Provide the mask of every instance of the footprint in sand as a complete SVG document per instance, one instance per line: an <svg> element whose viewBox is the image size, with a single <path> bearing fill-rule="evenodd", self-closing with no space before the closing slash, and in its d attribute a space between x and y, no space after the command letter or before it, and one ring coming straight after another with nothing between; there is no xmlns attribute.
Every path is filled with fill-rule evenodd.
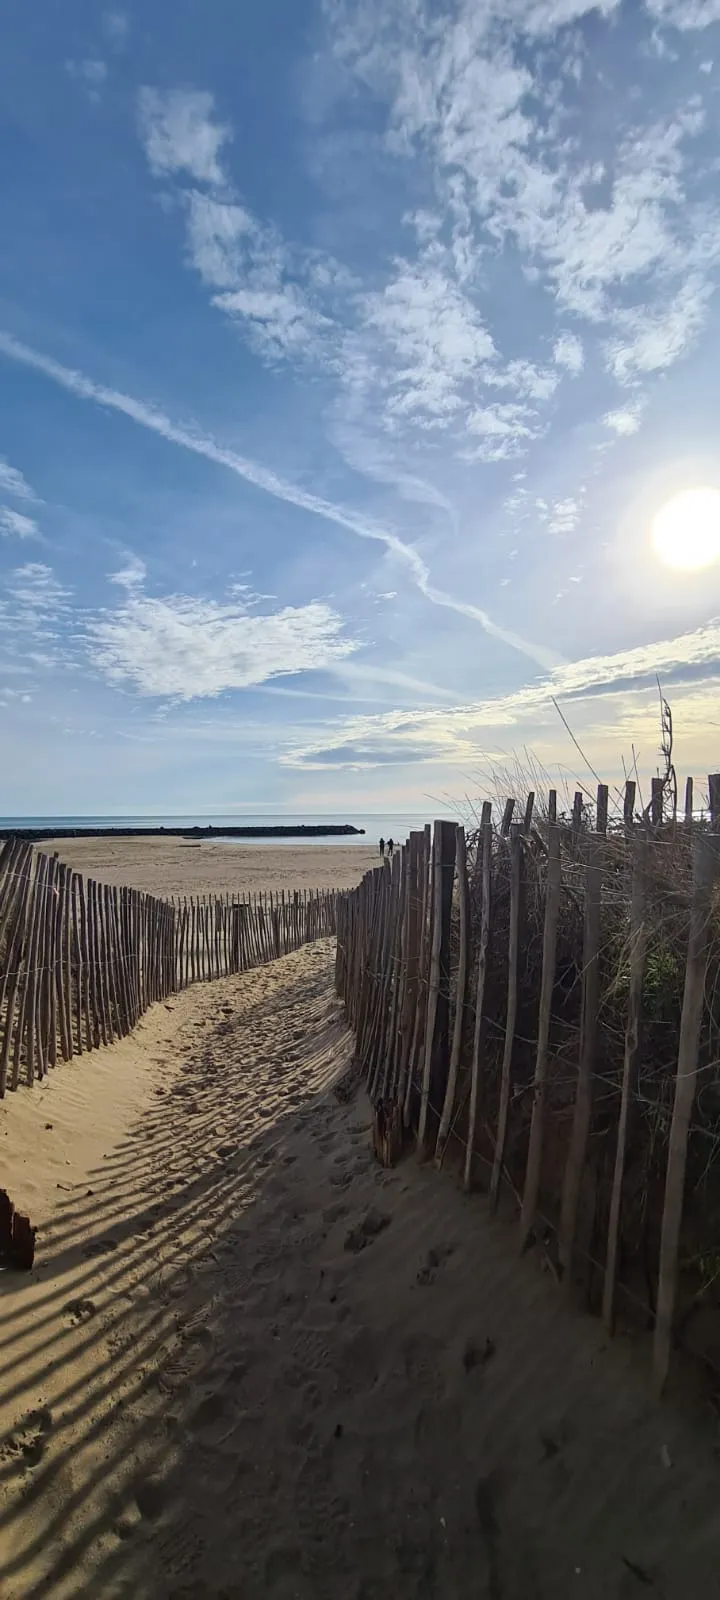
<svg viewBox="0 0 720 1600"><path fill-rule="evenodd" d="M83 1298L78 1298L68 1303L65 1309L65 1313L69 1318L73 1324L80 1324L87 1321L96 1314L96 1307L94 1303L91 1299Z"/></svg>
<svg viewBox="0 0 720 1600"><path fill-rule="evenodd" d="M148 1478L138 1484L135 1490L135 1503L142 1519L155 1520L161 1513L165 1506L167 1499L167 1489L163 1480L156 1478Z"/></svg>
<svg viewBox="0 0 720 1600"><path fill-rule="evenodd" d="M190 1418L189 1429L192 1434L202 1437L211 1433L216 1424L227 1417L227 1403L225 1398L221 1393L213 1392L206 1395L200 1402Z"/></svg>
<svg viewBox="0 0 720 1600"><path fill-rule="evenodd" d="M111 1237L102 1237L90 1241L83 1247L82 1254L84 1258L97 1257L113 1251L118 1248L118 1241Z"/></svg>
<svg viewBox="0 0 720 1600"><path fill-rule="evenodd" d="M348 1231L343 1248L352 1253L358 1253L364 1249L370 1244L390 1225L392 1218L388 1213L381 1212L373 1207L368 1210L362 1220Z"/></svg>
<svg viewBox="0 0 720 1600"><path fill-rule="evenodd" d="M53 1424L52 1412L46 1406L30 1412L27 1416L8 1436L0 1452L0 1458L9 1462L19 1471L34 1467L41 1462Z"/></svg>
<svg viewBox="0 0 720 1600"><path fill-rule="evenodd" d="M417 1272L416 1280L419 1286L429 1286L433 1284L442 1265L453 1254L454 1246L450 1245L429 1249L424 1265Z"/></svg>

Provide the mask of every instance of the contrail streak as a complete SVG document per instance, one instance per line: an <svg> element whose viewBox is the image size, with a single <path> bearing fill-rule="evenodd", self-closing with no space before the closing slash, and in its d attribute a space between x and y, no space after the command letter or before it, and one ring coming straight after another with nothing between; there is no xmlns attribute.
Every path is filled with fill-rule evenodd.
<svg viewBox="0 0 720 1600"><path fill-rule="evenodd" d="M219 444L212 437L194 429L177 425L160 409L99 383L23 343L7 332L0 330L0 354L43 375L78 398L117 412L174 444L228 469L257 489L347 530L359 537L381 543L407 565L420 591L430 603L446 608L477 621L487 634L515 649L548 671L562 662L557 654L526 640L495 623L483 609L458 600L431 585L428 567L414 546L406 543L394 532L380 524L306 491L238 453Z"/></svg>

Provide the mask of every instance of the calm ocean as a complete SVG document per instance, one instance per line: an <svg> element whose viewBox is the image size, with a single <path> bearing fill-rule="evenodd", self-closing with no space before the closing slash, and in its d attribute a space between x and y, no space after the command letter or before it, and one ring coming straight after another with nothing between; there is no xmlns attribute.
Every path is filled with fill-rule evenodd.
<svg viewBox="0 0 720 1600"><path fill-rule="evenodd" d="M144 828L210 826L220 829L227 827L249 826L348 824L366 830L364 835L310 839L301 842L309 844L346 847L356 844L374 844L382 837L403 843L411 830L421 828L437 815L453 816L451 811L429 802L426 811L421 813L375 814L274 814L270 813L209 815L97 816L51 816L0 817L0 829L37 827L65 829L70 828ZM267 843L267 840L228 840L244 846ZM298 841L277 839L270 841L275 846L291 846Z"/></svg>

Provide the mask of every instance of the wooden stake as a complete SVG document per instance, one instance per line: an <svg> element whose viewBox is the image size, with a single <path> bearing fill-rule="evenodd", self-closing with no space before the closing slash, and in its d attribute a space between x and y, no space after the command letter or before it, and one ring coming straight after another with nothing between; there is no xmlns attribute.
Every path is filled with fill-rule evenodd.
<svg viewBox="0 0 720 1600"><path fill-rule="evenodd" d="M642 1009L642 992L646 960L648 933L645 911L648 845L644 838L636 838L634 842L630 918L630 960L628 1002L621 1097L610 1205L602 1309L603 1319L608 1330L612 1331L614 1316L614 1303L621 1204L631 1100L635 1088L639 1055Z"/></svg>
<svg viewBox="0 0 720 1600"><path fill-rule="evenodd" d="M460 824L456 830L456 859L459 917L459 947L456 989L456 1003L449 1071L436 1147L436 1163L441 1164L451 1127L457 1087L465 1010L467 981L470 909L465 830Z"/></svg>
<svg viewBox="0 0 720 1600"><path fill-rule="evenodd" d="M599 999L599 966L601 887L600 839L590 834L587 841L587 859L585 879L585 903L580 1053L571 1139L564 1179L559 1236L559 1258L566 1280L570 1283L582 1175L591 1123L593 1095L593 1072L597 1041L597 1019Z"/></svg>
<svg viewBox="0 0 720 1600"><path fill-rule="evenodd" d="M501 1074L500 1095L495 1147L490 1186L490 1205L493 1212L497 1207L507 1133L512 1061L517 1009L518 987L518 968L522 857L521 828L512 824L510 847L510 893L507 1002L505 1037Z"/></svg>
<svg viewBox="0 0 720 1600"><path fill-rule="evenodd" d="M545 1112L545 1096L549 1050L549 1041L552 1001L555 980L557 936L561 888L561 864L560 835L556 824L550 824L548 831L548 852L543 947L543 955L533 1102L526 1171L520 1223L521 1248L525 1247L534 1223L540 1185Z"/></svg>
<svg viewBox="0 0 720 1600"><path fill-rule="evenodd" d="M713 892L720 869L720 842L715 835L697 833L693 842L693 889L673 1114L670 1133L660 1251L656 1321L653 1352L653 1369L656 1388L662 1390L669 1368L678 1271L678 1256L683 1208L688 1139L691 1115L695 1097Z"/></svg>
<svg viewBox="0 0 720 1600"><path fill-rule="evenodd" d="M480 1058L487 957L490 925L492 845L491 802L484 802L483 807L481 829L481 919L475 1006L475 1020L471 1069L470 1100L464 1175L464 1188L468 1193L472 1185L474 1144L480 1096Z"/></svg>
<svg viewBox="0 0 720 1600"><path fill-rule="evenodd" d="M430 1147L429 1124L439 1116L444 1097L448 1068L449 981L451 915L456 839L456 825L450 822L436 821L434 825L433 853L434 863L434 900L429 992L425 1039L425 1052L417 1145L418 1153L422 1158Z"/></svg>
<svg viewBox="0 0 720 1600"><path fill-rule="evenodd" d="M608 799L609 795L608 786L604 784L599 784L597 790L596 815L596 830L599 835L605 835L607 832L608 816Z"/></svg>

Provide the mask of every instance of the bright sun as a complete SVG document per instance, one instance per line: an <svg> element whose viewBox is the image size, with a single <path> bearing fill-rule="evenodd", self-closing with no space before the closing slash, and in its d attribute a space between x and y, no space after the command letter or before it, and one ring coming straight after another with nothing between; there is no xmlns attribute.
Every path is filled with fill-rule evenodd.
<svg viewBox="0 0 720 1600"><path fill-rule="evenodd" d="M699 487L678 494L666 503L655 515L652 525L652 542L656 555L665 565L677 569L696 571L709 566L720 558L720 489L708 487Z"/></svg>

